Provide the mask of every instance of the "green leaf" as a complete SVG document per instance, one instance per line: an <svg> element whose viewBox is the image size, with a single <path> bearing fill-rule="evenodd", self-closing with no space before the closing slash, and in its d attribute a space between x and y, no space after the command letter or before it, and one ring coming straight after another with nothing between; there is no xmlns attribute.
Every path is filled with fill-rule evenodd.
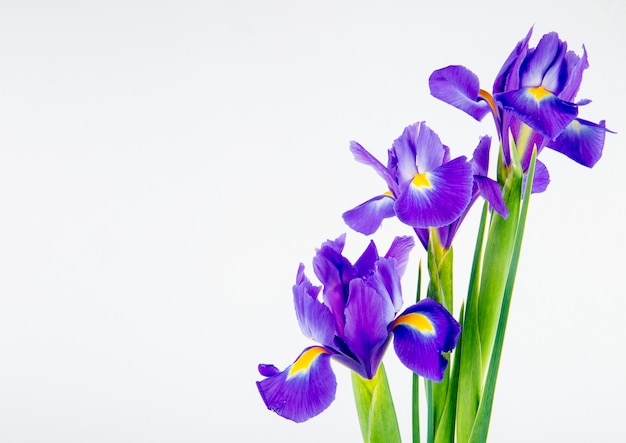
<svg viewBox="0 0 626 443"><path fill-rule="evenodd" d="M457 421L456 425L457 439L458 443L466 443L469 439L478 408L482 391L482 368L481 349L478 325L478 294L480 279L485 227L488 214L488 202L484 203L483 209L475 247L465 312L461 312L462 326L462 331L455 353L455 367L458 367L459 377L458 384Z"/></svg>
<svg viewBox="0 0 626 443"><path fill-rule="evenodd" d="M516 274L520 256L525 224L531 193L537 153L534 148L527 177L527 181L519 219L519 223L516 232L511 264L507 277L493 350L490 360L483 394L478 411L474 427L470 439L470 443L482 443L486 442L495 392L497 378L510 306Z"/></svg>
<svg viewBox="0 0 626 443"><path fill-rule="evenodd" d="M382 362L377 373L372 379L366 379L352 371L352 382L356 405L364 443L390 443L401 442L401 438L392 397L390 391L386 374Z"/></svg>
<svg viewBox="0 0 626 443"><path fill-rule="evenodd" d="M412 443L420 443L421 439L420 432L419 401L419 376L413 372L412 379ZM422 269L422 263L420 259L418 271L418 276L416 296L416 303L420 301L421 295Z"/></svg>

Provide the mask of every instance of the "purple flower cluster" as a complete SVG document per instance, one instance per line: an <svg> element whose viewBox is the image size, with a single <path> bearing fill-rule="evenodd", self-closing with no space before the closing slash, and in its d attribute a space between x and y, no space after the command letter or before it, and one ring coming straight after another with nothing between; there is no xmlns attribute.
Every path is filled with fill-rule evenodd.
<svg viewBox="0 0 626 443"><path fill-rule="evenodd" d="M304 335L318 343L305 349L292 364L282 371L272 365L260 364L259 370L264 379L256 383L266 407L295 422L305 421L326 409L335 398L336 382L330 363L331 359L341 363L364 378L373 378L392 339L397 356L410 370L430 380L441 381L448 363L444 354L455 349L461 326L440 303L428 298L402 311L401 279L414 243L411 237L396 237L386 254L380 257L373 240L354 264L343 256L345 235L321 245L313 260L313 270L322 286L314 286L305 274L303 264L298 269L293 294L297 319ZM534 147L538 153L545 147L555 150L588 167L592 167L601 157L606 131L604 121L594 123L578 118L579 107L588 104L589 100L574 101L588 64L586 50L581 57L568 49L555 32L543 35L536 48L529 48L530 31L508 57L497 76L491 93L481 89L477 76L463 66L450 66L433 72L429 80L432 95L464 111L479 121L491 112L496 125L500 145L499 172L518 164L526 172ZM343 213L343 219L350 228L365 235L376 233L385 218L395 217L412 228L426 249L434 232L442 248L450 248L455 234L474 202L481 196L505 219L509 213L501 191L502 183L488 177L490 137L482 137L470 160L463 156L452 158L449 149L423 121L407 126L388 151L387 165L383 164L357 142L350 142L350 148L356 160L371 167L385 181L386 191ZM537 160L533 192L545 191L549 181L547 167Z"/></svg>

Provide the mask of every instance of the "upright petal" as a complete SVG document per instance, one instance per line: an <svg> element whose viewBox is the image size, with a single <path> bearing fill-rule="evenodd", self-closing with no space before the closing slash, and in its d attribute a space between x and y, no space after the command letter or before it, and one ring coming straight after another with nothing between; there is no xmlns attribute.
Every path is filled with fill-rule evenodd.
<svg viewBox="0 0 626 443"><path fill-rule="evenodd" d="M394 207L399 220L411 226L419 228L440 227L450 223L459 217L470 201L473 182L471 166L464 157L459 157L429 172L416 175L409 185L397 199Z"/></svg>
<svg viewBox="0 0 626 443"><path fill-rule="evenodd" d="M453 65L434 71L429 78L429 84L431 95L465 112L477 120L481 120L489 111L489 104L485 101L479 99L480 86L478 77L468 69L463 66Z"/></svg>
<svg viewBox="0 0 626 443"><path fill-rule="evenodd" d="M330 366L330 353L326 348L316 346L305 349L291 366L280 373L273 365L259 365L259 372L268 378L257 382L258 389L267 408L275 412L282 417L298 422L303 422L317 415L326 409L335 398L336 382L335 376Z"/></svg>
<svg viewBox="0 0 626 443"><path fill-rule="evenodd" d="M394 339L394 347L397 354L402 363L414 372L430 380L441 381L448 361L441 353L451 351L456 345L460 331L460 325L442 305L431 299L424 299L406 310L394 321L392 328Z"/></svg>
<svg viewBox="0 0 626 443"><path fill-rule="evenodd" d="M349 348L362 364L366 378L374 377L389 337L387 326L394 317L393 306L390 299L385 297L366 284L362 279L355 279L350 284L350 294L345 310L345 321L344 340Z"/></svg>
<svg viewBox="0 0 626 443"><path fill-rule="evenodd" d="M394 203L394 199L386 194L384 194L373 198L348 211L344 212L342 216L346 224L352 229L365 235L370 235L377 231L385 218L389 218L394 216L395 212L393 207Z"/></svg>
<svg viewBox="0 0 626 443"><path fill-rule="evenodd" d="M543 84L545 74L556 64L559 55L561 55L562 47L564 43L560 41L556 33L552 32L543 36L536 47L524 61L521 67L521 88L532 87L537 87ZM556 85L551 85L550 91L555 92Z"/></svg>
<svg viewBox="0 0 626 443"><path fill-rule="evenodd" d="M531 27L524 39L518 42L515 49L510 54L497 75L493 87L494 94L510 90L514 90L519 88L519 72L521 65L525 58L528 52L528 44L532 34L533 28Z"/></svg>
<svg viewBox="0 0 626 443"><path fill-rule="evenodd" d="M400 277L404 274L408 261L410 253L415 244L414 238L407 236L395 237L389 249L385 255L386 258L394 258L396 261L396 269Z"/></svg>
<svg viewBox="0 0 626 443"><path fill-rule="evenodd" d="M304 266L301 264L297 274L303 276L297 279L298 282L293 288L294 303L298 322L302 332L305 336L325 345L331 345L335 334L335 321L333 315L326 305L320 302L317 298L320 288L312 285L303 272Z"/></svg>

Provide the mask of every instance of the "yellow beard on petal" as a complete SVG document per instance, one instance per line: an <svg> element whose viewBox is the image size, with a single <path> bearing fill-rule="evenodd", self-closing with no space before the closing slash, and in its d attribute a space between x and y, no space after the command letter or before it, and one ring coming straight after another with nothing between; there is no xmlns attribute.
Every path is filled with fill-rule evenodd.
<svg viewBox="0 0 626 443"><path fill-rule="evenodd" d="M529 90L530 94L538 101L539 101L548 96L552 94L551 92L546 89L542 86L537 86L539 87L531 87Z"/></svg>
<svg viewBox="0 0 626 443"><path fill-rule="evenodd" d="M291 368L289 372L289 377L291 377L295 374L301 371L306 370L310 367L312 363L319 355L324 354L330 353L324 349L320 347L314 347L305 351L294 363Z"/></svg>
<svg viewBox="0 0 626 443"><path fill-rule="evenodd" d="M428 173L421 173L423 174L417 173L413 178L411 182L411 184L418 188L431 188L432 186L429 180L428 179Z"/></svg>
<svg viewBox="0 0 626 443"><path fill-rule="evenodd" d="M425 315L417 313L410 313L400 316L394 323L394 327L399 324L402 324L411 326L423 333L434 333L435 331L434 327L432 323Z"/></svg>

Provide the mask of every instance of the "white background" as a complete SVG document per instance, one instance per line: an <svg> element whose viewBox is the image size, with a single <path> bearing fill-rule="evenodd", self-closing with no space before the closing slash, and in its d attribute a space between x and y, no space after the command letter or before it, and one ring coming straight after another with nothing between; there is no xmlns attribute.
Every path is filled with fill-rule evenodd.
<svg viewBox="0 0 626 443"><path fill-rule="evenodd" d="M309 342L301 335L293 313L291 289L299 261L311 272L311 258L321 242L347 231L340 213L385 189L380 177L351 158L347 141L355 139L384 161L390 144L408 124L425 119L456 155L470 155L481 134L494 134L490 118L480 123L429 96L427 79L433 69L460 63L476 72L487 90L508 54L534 23L533 47L543 33L555 30L578 54L585 43L590 62L579 97L594 99L580 114L592 122L604 118L617 135L608 135L603 158L591 171L551 151L541 154L554 180L547 191L532 200L497 392L490 436L492 442L622 442L626 363L624 319L626 305L624 164L626 4L621 1L426 2L316 1L146 1L48 2L3 0L0 4L0 442L279 442L360 441L347 368L335 364L339 384L336 401L320 416L298 426L266 410L256 390L258 362L287 366ZM409 374L390 351L386 360L405 441L409 441ZM464 296L478 210L477 206L455 241L457 301ZM374 237L384 251L393 236L411 231L390 220ZM417 263L426 254L416 247L405 281L407 303L413 296ZM347 254L354 260L369 240L349 232Z"/></svg>

